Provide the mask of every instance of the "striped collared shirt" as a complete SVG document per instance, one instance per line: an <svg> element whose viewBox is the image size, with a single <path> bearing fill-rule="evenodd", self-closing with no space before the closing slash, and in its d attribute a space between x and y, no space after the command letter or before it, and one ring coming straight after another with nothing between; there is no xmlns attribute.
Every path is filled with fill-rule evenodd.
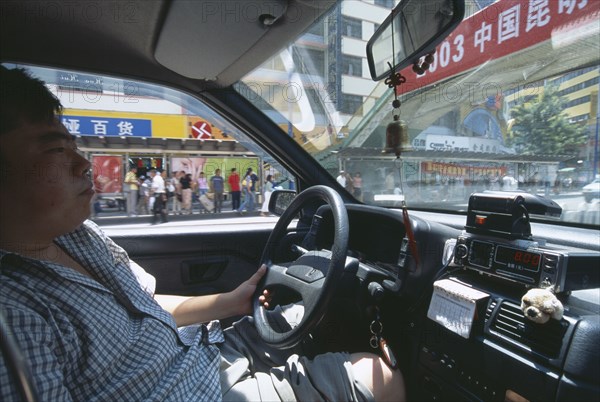
<svg viewBox="0 0 600 402"><path fill-rule="evenodd" d="M0 309L32 371L40 401L181 401L200 400L213 401L221 398L219 378L219 351L214 342L223 342L223 335L215 322L210 329L202 325L178 329L172 316L153 300L154 279L130 260L125 251L104 235L94 223L87 221L74 232L60 237L55 241L92 274L93 278L49 261L31 259L0 250ZM18 400L18 394L6 362L0 360L0 401Z"/></svg>

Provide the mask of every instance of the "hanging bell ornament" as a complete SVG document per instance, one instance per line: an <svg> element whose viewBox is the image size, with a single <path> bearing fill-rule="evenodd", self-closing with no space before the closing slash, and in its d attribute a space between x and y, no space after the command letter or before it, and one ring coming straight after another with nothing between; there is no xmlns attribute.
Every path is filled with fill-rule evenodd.
<svg viewBox="0 0 600 402"><path fill-rule="evenodd" d="M386 145L383 153L395 153L396 157L398 157L404 152L408 152L413 150L410 144L407 124L401 120L399 115L393 115L393 122L389 123L386 129Z"/></svg>

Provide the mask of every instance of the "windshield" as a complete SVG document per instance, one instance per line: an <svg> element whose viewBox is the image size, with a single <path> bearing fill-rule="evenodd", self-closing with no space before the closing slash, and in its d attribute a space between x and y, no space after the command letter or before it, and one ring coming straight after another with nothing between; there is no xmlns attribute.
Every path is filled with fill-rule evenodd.
<svg viewBox="0 0 600 402"><path fill-rule="evenodd" d="M384 153L386 128L392 121L394 93L383 81L375 82L370 79L365 51L367 42L397 2L387 1L364 2L352 0L339 2L334 9L281 52L246 76L236 87L240 93L257 105L320 164L361 202L392 207L399 206L404 199L411 209L465 211L471 193L487 190L524 191L553 199L564 209L561 220L598 225L598 194L583 188L598 175L598 133L600 41L598 19L600 2L583 0L555 1L467 1L465 19L451 35L438 46L434 61L420 77L409 67L401 72L408 80L399 87L400 117L408 130L407 151L398 159L394 154Z"/></svg>

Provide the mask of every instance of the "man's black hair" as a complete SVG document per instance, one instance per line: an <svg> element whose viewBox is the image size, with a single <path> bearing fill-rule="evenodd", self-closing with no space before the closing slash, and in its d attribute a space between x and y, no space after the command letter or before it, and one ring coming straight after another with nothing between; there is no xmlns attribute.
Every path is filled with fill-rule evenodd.
<svg viewBox="0 0 600 402"><path fill-rule="evenodd" d="M31 76L26 70L21 68L9 69L4 66L0 66L0 135L18 127L20 125L26 123L52 123L54 119L62 113L62 107L61 103L57 97L49 91L44 82Z"/></svg>

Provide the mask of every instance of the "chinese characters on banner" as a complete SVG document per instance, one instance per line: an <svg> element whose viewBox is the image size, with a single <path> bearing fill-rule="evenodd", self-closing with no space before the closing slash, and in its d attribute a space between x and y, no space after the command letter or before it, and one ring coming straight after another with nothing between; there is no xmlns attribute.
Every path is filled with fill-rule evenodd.
<svg viewBox="0 0 600 402"><path fill-rule="evenodd" d="M475 166L437 162L422 162L421 164L422 172L426 174L438 173L446 177L452 177L475 178L482 176L491 176L500 177L506 175L507 167L479 166Z"/></svg>
<svg viewBox="0 0 600 402"><path fill-rule="evenodd" d="M400 92L405 93L466 71L481 65L484 60L494 60L529 47L549 40L554 47L568 44L570 36L580 34L597 28L600 11L600 1L596 0L500 0L464 20L446 40L437 46L435 58L429 69L421 76L416 75L410 66L402 71L408 81L399 88Z"/></svg>

